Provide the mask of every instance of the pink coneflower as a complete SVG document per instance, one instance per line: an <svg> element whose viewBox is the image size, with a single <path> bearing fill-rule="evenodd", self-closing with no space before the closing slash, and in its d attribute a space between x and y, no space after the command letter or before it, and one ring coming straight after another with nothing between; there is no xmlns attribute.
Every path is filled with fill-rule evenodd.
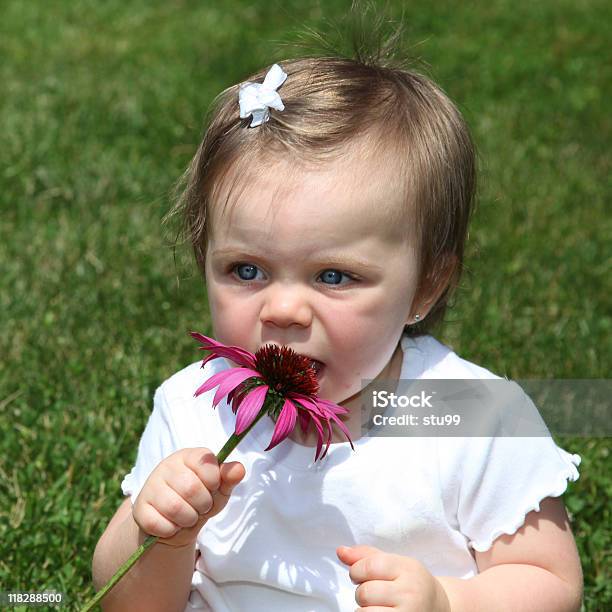
<svg viewBox="0 0 612 612"><path fill-rule="evenodd" d="M323 444L324 436L323 426L327 428L326 448L321 457L327 453L332 437L332 421L340 428L354 449L348 430L339 418L338 414L346 414L348 410L329 401L317 397L318 385L315 362L285 346L265 345L254 354L236 346L226 346L197 332L191 332L191 336L202 344L201 349L211 352L203 361L202 368L210 360L223 357L237 363L237 367L215 374L196 390L195 397L218 386L212 403L215 408L226 395L237 417L234 436L240 438L265 414L269 414L276 422L271 440L266 450L273 448L292 433L298 418L302 430L306 435L310 422L314 423L318 436L315 461L319 458Z"/></svg>

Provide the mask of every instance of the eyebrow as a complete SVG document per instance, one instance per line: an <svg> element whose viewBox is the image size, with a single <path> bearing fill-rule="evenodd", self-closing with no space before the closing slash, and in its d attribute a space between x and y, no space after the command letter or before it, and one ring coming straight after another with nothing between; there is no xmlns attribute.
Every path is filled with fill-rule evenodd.
<svg viewBox="0 0 612 612"><path fill-rule="evenodd" d="M366 268L378 272L383 272L381 267L369 261L346 255L327 253L323 252L317 256L317 260L323 264L323 260L332 262L343 267L350 268L357 267ZM260 255L254 252L249 254L239 249L229 248L227 249L217 249L212 252L212 257L219 256L232 255L238 258L244 258L255 257L265 259L265 254Z"/></svg>

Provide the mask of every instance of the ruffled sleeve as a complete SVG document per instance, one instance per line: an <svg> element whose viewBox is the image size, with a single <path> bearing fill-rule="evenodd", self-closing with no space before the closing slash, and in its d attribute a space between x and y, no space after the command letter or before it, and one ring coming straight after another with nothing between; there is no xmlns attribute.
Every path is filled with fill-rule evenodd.
<svg viewBox="0 0 612 612"><path fill-rule="evenodd" d="M448 438L438 439L440 477L443 502L448 522L465 536L469 545L475 550L483 552L489 549L496 538L503 534L514 534L524 523L527 514L533 510L539 511L542 500L548 497L558 497L566 491L568 481L576 481L579 476L577 468L581 461L580 455L570 453L556 445L552 437L527 437L497 436L496 437Z"/></svg>
<svg viewBox="0 0 612 612"><path fill-rule="evenodd" d="M150 474L161 461L179 448L176 437L169 419L167 403L162 384L155 392L152 412L149 418L140 440L135 464L131 470L124 478L121 484L122 493L126 496L130 496L133 504Z"/></svg>

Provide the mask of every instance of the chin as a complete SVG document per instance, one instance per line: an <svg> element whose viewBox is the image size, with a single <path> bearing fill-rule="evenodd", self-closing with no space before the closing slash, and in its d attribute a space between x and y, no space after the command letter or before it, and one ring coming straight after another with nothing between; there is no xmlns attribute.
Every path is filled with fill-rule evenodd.
<svg viewBox="0 0 612 612"><path fill-rule="evenodd" d="M339 392L337 389L328 393L326 388L323 384L320 389L318 395L322 398L341 406L350 401L360 396L361 388L357 388L353 393L351 390Z"/></svg>

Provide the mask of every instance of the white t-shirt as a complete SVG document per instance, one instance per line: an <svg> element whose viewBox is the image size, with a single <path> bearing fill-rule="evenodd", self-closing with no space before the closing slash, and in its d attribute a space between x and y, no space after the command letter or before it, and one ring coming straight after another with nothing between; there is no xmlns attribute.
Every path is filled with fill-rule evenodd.
<svg viewBox="0 0 612 612"><path fill-rule="evenodd" d="M287 440L266 452L274 425L268 416L262 418L229 456L228 461L241 461L247 470L244 480L235 488L225 510L208 521L199 534L196 547L202 552L195 564L188 610L212 610L219 612L289 610L297 612L354 611L356 586L349 580L348 569L335 555L336 546L363 544L420 560L433 575L468 578L478 573L471 548L484 552L500 534L514 534L531 510L539 511L541 499L563 495L568 481L576 481L581 458L558 447L550 437L362 437L355 442L355 453L347 442L332 444L325 458L314 464L314 449ZM235 417L224 400L213 410L214 389L194 399L194 392L210 375L232 366L224 359L214 359L202 369L198 361L167 379L155 393L153 410L140 441L135 466L122 482L122 491L134 501L149 475L162 459L182 448L205 446L218 453L234 429ZM400 343L404 352L401 379L435 378L442 379L500 378L489 371L463 359L430 335L413 338L404 335Z"/></svg>

